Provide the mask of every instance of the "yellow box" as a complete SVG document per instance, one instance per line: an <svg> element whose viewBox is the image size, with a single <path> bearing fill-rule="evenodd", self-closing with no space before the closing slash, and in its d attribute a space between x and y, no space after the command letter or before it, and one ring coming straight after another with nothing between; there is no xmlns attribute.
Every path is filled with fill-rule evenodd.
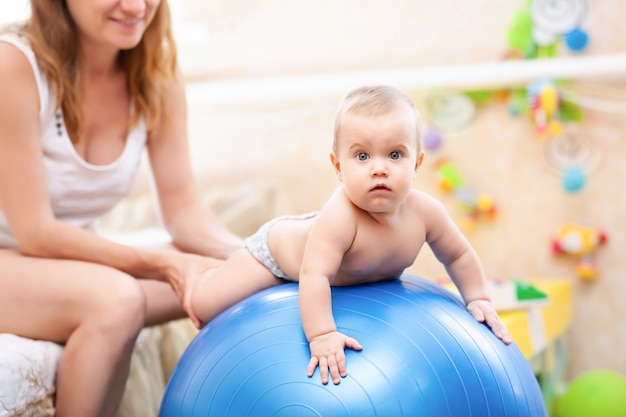
<svg viewBox="0 0 626 417"><path fill-rule="evenodd" d="M572 292L571 285L567 280L559 279L528 279L530 283L549 296L549 304L539 309L539 314L531 310L518 310L500 313L501 319L510 332L515 342L526 357L531 358L542 351L556 340L564 335L570 327L572 322Z"/></svg>

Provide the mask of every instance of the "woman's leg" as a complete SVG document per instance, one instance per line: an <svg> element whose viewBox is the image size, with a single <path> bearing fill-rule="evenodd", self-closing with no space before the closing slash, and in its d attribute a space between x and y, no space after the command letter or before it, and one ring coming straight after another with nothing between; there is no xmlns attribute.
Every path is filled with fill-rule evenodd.
<svg viewBox="0 0 626 417"><path fill-rule="evenodd" d="M187 315L184 311L181 303L173 289L169 283L153 280L143 279L137 281L142 289L146 301L145 318L144 326L151 326L165 323L169 321L187 317Z"/></svg>
<svg viewBox="0 0 626 417"><path fill-rule="evenodd" d="M24 337L53 341L65 344L65 349L58 369L56 411L56 416L113 416L121 400L129 370L130 360L136 337L146 321L146 315L159 316L145 300L153 293L144 291L139 281L117 270L96 264L66 260L54 260L24 257L10 251L0 249L0 332L10 332Z"/></svg>

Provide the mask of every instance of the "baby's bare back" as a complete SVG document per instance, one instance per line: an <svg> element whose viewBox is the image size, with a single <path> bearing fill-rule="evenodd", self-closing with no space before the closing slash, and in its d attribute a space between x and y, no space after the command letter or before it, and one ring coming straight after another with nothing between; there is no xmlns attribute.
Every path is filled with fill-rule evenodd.
<svg viewBox="0 0 626 417"><path fill-rule="evenodd" d="M350 246L344 254L340 265L332 281L333 285L340 286L395 279L408 267L412 265L426 239L426 228L419 209L411 197L398 213L382 222L366 212L355 211L355 232ZM270 250L275 260L286 275L297 281L303 257L305 244L311 227L317 218L303 220L291 219L278 222L271 229L269 239Z"/></svg>

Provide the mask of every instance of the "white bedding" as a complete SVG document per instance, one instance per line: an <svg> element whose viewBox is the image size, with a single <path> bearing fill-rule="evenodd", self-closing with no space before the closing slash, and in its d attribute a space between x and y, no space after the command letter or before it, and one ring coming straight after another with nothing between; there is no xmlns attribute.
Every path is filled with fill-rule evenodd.
<svg viewBox="0 0 626 417"><path fill-rule="evenodd" d="M50 342L27 339L10 334L0 334L0 417L54 417L55 375L63 349L60 345ZM170 375L181 354L197 332L189 320L178 320L161 325L143 329L138 338L133 354L130 373L117 417L157 417L161 399Z"/></svg>
<svg viewBox="0 0 626 417"><path fill-rule="evenodd" d="M60 345L50 342L27 339L10 334L0 334L0 417L35 415L45 416L52 415L52 398L54 393L56 371L63 349ZM26 410L37 410L38 415L31 412Z"/></svg>

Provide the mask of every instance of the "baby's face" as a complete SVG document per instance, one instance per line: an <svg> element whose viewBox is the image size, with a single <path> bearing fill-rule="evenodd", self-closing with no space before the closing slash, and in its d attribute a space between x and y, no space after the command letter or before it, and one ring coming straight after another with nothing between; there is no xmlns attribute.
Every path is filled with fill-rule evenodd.
<svg viewBox="0 0 626 417"><path fill-rule="evenodd" d="M410 191L421 158L418 154L418 143L416 121L413 113L407 108L401 107L382 114L371 114L349 113L345 115L338 137L337 152L331 158L349 197L355 204L364 210L372 212L394 211Z"/></svg>

